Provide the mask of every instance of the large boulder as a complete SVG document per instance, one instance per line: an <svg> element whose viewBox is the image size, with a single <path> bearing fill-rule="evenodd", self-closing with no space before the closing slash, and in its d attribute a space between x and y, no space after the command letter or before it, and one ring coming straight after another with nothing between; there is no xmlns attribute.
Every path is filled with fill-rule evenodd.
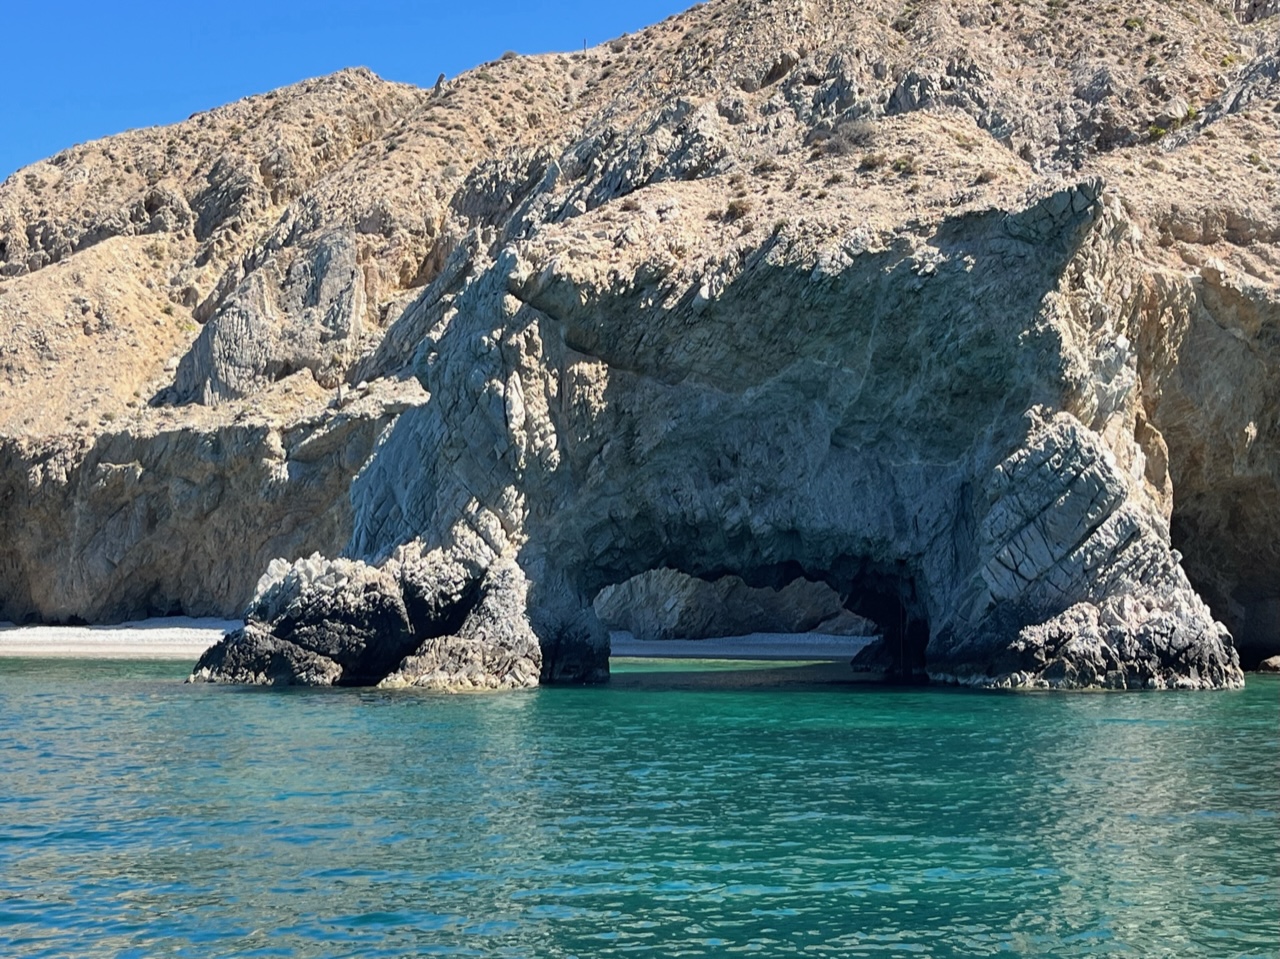
<svg viewBox="0 0 1280 959"><path fill-rule="evenodd" d="M324 686L353 685L413 686L452 691L536 686L542 669L541 649L525 618L527 583L519 566L508 557L498 557L486 568L467 567L436 552L425 554L411 547L380 568L347 559L327 560L317 554L291 564L278 559L269 566L246 613L246 626L229 634L201 657L190 677L194 682Z"/></svg>

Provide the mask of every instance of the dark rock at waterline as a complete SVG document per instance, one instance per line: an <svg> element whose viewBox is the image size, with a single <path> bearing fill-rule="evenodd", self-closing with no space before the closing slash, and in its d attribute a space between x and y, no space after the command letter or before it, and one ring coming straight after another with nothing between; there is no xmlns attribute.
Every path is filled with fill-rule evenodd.
<svg viewBox="0 0 1280 959"><path fill-rule="evenodd" d="M525 595L528 587L519 566L513 562L497 563L474 588L475 599L460 626L449 634L427 638L412 654L404 658L395 671L381 681L383 687L413 686L449 690L515 688L537 685L542 665L541 647L525 616Z"/></svg>
<svg viewBox="0 0 1280 959"><path fill-rule="evenodd" d="M527 585L519 565L500 557L487 568L445 559L444 554L403 551L400 557L380 568L349 560L328 561L316 556L293 564L273 563L248 609L246 627L231 633L204 654L192 673L191 681L278 685L357 685L414 686L450 690L511 688L537 685L542 666L541 649L524 616Z"/></svg>
<svg viewBox="0 0 1280 959"><path fill-rule="evenodd" d="M188 681L197 682L284 686L327 686L335 684L342 676L342 667L332 660L289 641L280 639L251 624L230 633L203 654Z"/></svg>

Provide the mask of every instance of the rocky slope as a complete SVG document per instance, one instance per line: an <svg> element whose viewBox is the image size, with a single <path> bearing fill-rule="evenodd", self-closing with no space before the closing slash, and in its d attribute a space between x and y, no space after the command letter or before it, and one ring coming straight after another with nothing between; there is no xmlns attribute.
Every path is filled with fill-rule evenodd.
<svg viewBox="0 0 1280 959"><path fill-rule="evenodd" d="M209 679L498 685L601 677L608 639L591 605L600 590L656 568L780 588L801 579L824 583L883 629L889 664L955 681L1012 685L1234 685L1240 674L1224 622L1251 658L1280 644L1280 293L1280 215L1275 146L1280 118L1280 35L1267 3L888 2L718 0L583 54L504 58L426 92L353 71L233 105L162 131L143 131L82 146L14 175L0 190L0 421L3 434L1 616L98 619L152 609L225 612L249 599L251 577L218 575L234 538L239 570L318 551L347 559L279 565L259 584L248 624L199 669ZM313 472L326 493L285 509L292 527L259 505L293 453L263 456L234 418L258 415L288 436L343 434ZM199 492L221 483L230 521L184 506L182 480ZM362 426L332 424L347 388L370 382ZM286 584L319 610L307 624L266 599ZM197 469L198 449L213 441L236 454ZM129 469L152 485L133 520ZM379 653L336 637L393 636ZM152 454L167 422L183 437Z"/></svg>

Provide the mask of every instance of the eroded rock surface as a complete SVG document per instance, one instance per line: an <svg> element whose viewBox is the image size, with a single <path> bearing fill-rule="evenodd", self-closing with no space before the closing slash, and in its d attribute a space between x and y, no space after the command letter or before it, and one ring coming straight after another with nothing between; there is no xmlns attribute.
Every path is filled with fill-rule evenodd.
<svg viewBox="0 0 1280 959"><path fill-rule="evenodd" d="M227 406L215 413L196 411L155 422L135 422L96 437L0 438L0 573L0 620L117 622L157 615L239 615L251 595L262 568L275 556L339 551L352 532L349 484L395 418L427 397L416 382L383 381L337 405L307 377L291 379L250 406Z"/></svg>
<svg viewBox="0 0 1280 959"><path fill-rule="evenodd" d="M482 572L434 554L408 550L380 568L349 559L326 560L318 553L293 564L275 560L261 579L247 611L245 628L233 632L205 653L192 672L191 681L273 685L380 685L391 688L411 686L450 691L522 688L537 685L542 667L541 648L527 621L527 583L519 566L509 558L498 558Z"/></svg>
<svg viewBox="0 0 1280 959"><path fill-rule="evenodd" d="M592 607L606 628L630 632L639 640L692 639L745 635L754 632L796 633L814 631L840 635L867 636L876 634L880 629L871 621L844 608L842 596L825 583L796 579L779 590L749 587L739 576L728 576L707 582L667 568L641 574L598 593Z"/></svg>
<svg viewBox="0 0 1280 959"><path fill-rule="evenodd" d="M171 130L178 163L137 147L140 182L115 154L142 134L76 149L0 188L0 323L8 383L35 391L41 378L80 415L166 416L172 403L235 409L303 378L340 408L352 384L412 376L426 391L380 434L352 484L346 545L319 547L365 567L409 626L361 632L364 573L335 586L306 632L287 617L251 618L207 678L420 682L450 688L527 683L534 635L542 681L596 680L607 672L607 634L591 604L604 589L658 569L782 590L798 581L822 583L882 630L889 667L959 682L1020 686L1230 686L1242 681L1229 629L1255 658L1278 647L1279 333L1280 197L1272 145L1280 132L1277 21L1269 4L1139 3L1111 13L1086 5L718 0L591 51L490 63L428 94L349 72ZM93 344L124 365L129 343L155 339L167 356L128 367L128 386L87 394L62 373ZM78 216L39 209L48 195L88 201L86 181L118 161L120 181ZM26 553L0 565L0 596L50 578ZM0 422L39 437L51 414L0 396ZM274 155L264 147L310 109L326 132ZM227 158L196 144L237 116L245 128ZM32 472L28 445L5 476ZM122 522L92 508L85 529ZM333 645L349 627L360 654ZM130 281L99 279L109 262Z"/></svg>

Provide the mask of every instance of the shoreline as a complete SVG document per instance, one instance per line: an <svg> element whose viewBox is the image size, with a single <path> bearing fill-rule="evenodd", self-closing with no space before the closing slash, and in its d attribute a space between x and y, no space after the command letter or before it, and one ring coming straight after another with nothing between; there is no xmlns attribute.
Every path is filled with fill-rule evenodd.
<svg viewBox="0 0 1280 959"><path fill-rule="evenodd" d="M216 618L164 617L105 626L20 626L0 622L0 657L112 659L196 659L227 632L240 627L240 621ZM742 636L694 640L639 640L627 632L611 632L611 658L642 659L696 659L750 661L848 661L872 639L817 633L754 633Z"/></svg>
<svg viewBox="0 0 1280 959"><path fill-rule="evenodd" d="M54 658L120 660L141 659L164 660L196 660L208 648L220 640L225 632L240 627L240 621L208 617L165 617L105 626L19 626L9 623L0 623L0 658Z"/></svg>
<svg viewBox="0 0 1280 959"><path fill-rule="evenodd" d="M830 661L847 662L875 638L816 633L754 633L745 635L694 640L678 639L645 641L636 639L630 632L615 631L611 633L611 658L672 659L704 659L746 661Z"/></svg>

